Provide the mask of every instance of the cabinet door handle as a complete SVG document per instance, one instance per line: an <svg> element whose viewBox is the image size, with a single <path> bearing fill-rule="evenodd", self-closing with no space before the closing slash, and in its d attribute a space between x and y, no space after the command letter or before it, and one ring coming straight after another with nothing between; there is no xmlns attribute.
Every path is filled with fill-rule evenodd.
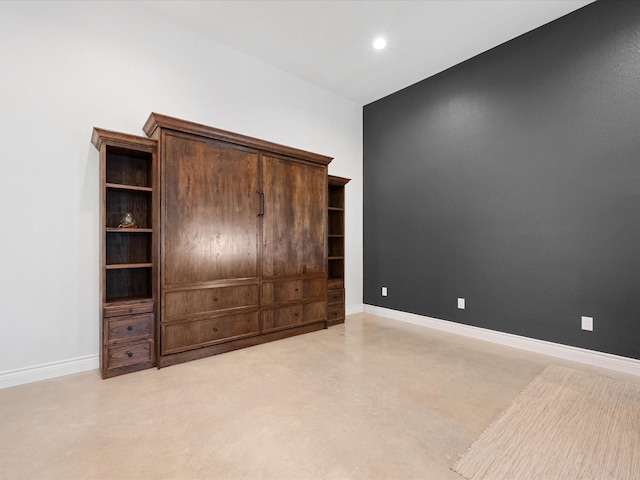
<svg viewBox="0 0 640 480"><path fill-rule="evenodd" d="M264 192L262 190L258 190L257 193L259 194L260 198L260 204L258 216L261 217L262 217L266 214L265 213Z"/></svg>

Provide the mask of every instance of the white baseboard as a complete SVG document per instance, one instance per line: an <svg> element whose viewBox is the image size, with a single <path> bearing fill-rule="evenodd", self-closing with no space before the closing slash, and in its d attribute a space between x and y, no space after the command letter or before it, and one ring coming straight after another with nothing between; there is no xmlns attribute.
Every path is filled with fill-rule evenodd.
<svg viewBox="0 0 640 480"><path fill-rule="evenodd" d="M640 360L549 342L457 323L453 322L365 304L359 304L346 307L346 314L368 313L392 319L482 340L581 363L634 375L640 376ZM95 369L99 369L99 356L95 354L82 357L54 362L8 371L0 372L0 389L53 378Z"/></svg>
<svg viewBox="0 0 640 480"><path fill-rule="evenodd" d="M640 376L640 360L595 351L551 342L534 339L520 336L457 323L453 322L370 305L364 305L364 312L396 320L478 339L516 348L603 368L634 375Z"/></svg>
<svg viewBox="0 0 640 480"><path fill-rule="evenodd" d="M99 355L95 354L82 357L43 364L12 370L0 372L0 389L11 387L48 379L95 369L99 369ZM364 313L364 304L346 307L346 315Z"/></svg>
<svg viewBox="0 0 640 480"><path fill-rule="evenodd" d="M27 367L8 371L0 372L0 389L29 383L100 368L99 367L99 356L95 354L81 357Z"/></svg>
<svg viewBox="0 0 640 480"><path fill-rule="evenodd" d="M363 304L357 304L359 305L355 305L347 306L346 309L345 314L348 315L360 313L364 313L365 311L365 305Z"/></svg>

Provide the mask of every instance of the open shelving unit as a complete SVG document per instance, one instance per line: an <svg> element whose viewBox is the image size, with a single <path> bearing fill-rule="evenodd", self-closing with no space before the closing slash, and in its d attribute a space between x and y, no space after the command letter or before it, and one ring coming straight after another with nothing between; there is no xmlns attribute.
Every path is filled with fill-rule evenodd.
<svg viewBox="0 0 640 480"><path fill-rule="evenodd" d="M154 215L154 177L156 170L156 140L94 128L92 142L100 152L100 192L101 230L100 279L102 298L101 318L102 330L101 372L104 378L150 367L155 364L154 332L154 319L156 244L153 221ZM125 214L130 214L135 224L122 224Z"/></svg>
<svg viewBox="0 0 640 480"><path fill-rule="evenodd" d="M345 321L345 297L344 282L345 260L345 186L351 179L329 175L328 180L328 237L327 296L328 327Z"/></svg>

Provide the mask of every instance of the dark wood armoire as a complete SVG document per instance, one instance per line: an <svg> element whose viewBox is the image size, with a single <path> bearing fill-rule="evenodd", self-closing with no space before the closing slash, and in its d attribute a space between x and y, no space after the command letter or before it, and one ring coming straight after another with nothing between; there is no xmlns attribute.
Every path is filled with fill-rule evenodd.
<svg viewBox="0 0 640 480"><path fill-rule="evenodd" d="M143 129L148 138L140 141L149 152L148 168L153 168L146 181L144 193L149 204L145 264L151 271L142 303L151 305L154 334L145 338L145 346L155 345L155 354L146 356L144 365L137 365L130 349L124 348L121 361L132 364L123 370L110 368L107 350L102 376L107 376L147 367L151 361L162 367L235 349L325 328L327 324L327 277L328 259L327 166L332 158L152 112ZM124 304L127 308L141 303L138 297L115 299L115 305ZM112 302L103 306L103 324L109 321L106 311L115 307ZM126 348L128 325L126 315L119 319L125 322L124 339L119 340ZM95 129L94 137L107 134L103 130ZM133 230L127 230L126 237L137 238ZM106 349L110 340L102 339Z"/></svg>

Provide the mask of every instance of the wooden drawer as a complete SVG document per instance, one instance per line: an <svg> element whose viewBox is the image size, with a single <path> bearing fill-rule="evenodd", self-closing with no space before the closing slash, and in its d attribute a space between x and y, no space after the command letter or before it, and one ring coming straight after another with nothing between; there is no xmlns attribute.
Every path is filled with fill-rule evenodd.
<svg viewBox="0 0 640 480"><path fill-rule="evenodd" d="M104 324L105 326L105 336L104 334L105 343L119 343L142 339L151 337L153 335L154 313L147 313L147 314L105 318Z"/></svg>
<svg viewBox="0 0 640 480"><path fill-rule="evenodd" d="M326 303L323 301L288 306L279 308L270 309L263 311L263 331L266 331L294 326L300 324L323 321L326 321Z"/></svg>
<svg viewBox="0 0 640 480"><path fill-rule="evenodd" d="M345 297L345 293L344 289L332 289L327 291L327 301L329 305L339 303L343 303L344 305Z"/></svg>
<svg viewBox="0 0 640 480"><path fill-rule="evenodd" d="M324 297L326 289L326 280L323 276L318 278L291 280L269 282L263 283L262 298L263 304L274 304L299 301L316 297Z"/></svg>
<svg viewBox="0 0 640 480"><path fill-rule="evenodd" d="M141 303L135 303L125 304L109 305L104 307L103 312L104 318L108 317L129 315L133 315L152 312L154 311L154 306L153 302L145 302Z"/></svg>
<svg viewBox="0 0 640 480"><path fill-rule="evenodd" d="M331 278L327 280L327 288L330 289L344 288L344 280L340 278Z"/></svg>
<svg viewBox="0 0 640 480"><path fill-rule="evenodd" d="M243 337L259 334L259 311L252 312L208 318L192 321L187 321L179 323L164 324L162 328L162 355L175 353Z"/></svg>
<svg viewBox="0 0 640 480"><path fill-rule="evenodd" d="M139 342L126 344L115 344L106 347L107 357L107 369L112 369L125 366L150 362L153 360L153 341L150 339Z"/></svg>
<svg viewBox="0 0 640 480"><path fill-rule="evenodd" d="M345 308L344 304L336 304L332 305L329 305L327 309L327 318L328 322L338 322L344 321L345 317Z"/></svg>
<svg viewBox="0 0 640 480"><path fill-rule="evenodd" d="M163 307L164 321L187 316L213 312L221 310L244 307L258 306L258 284L245 285L196 289L167 292L164 297Z"/></svg>

